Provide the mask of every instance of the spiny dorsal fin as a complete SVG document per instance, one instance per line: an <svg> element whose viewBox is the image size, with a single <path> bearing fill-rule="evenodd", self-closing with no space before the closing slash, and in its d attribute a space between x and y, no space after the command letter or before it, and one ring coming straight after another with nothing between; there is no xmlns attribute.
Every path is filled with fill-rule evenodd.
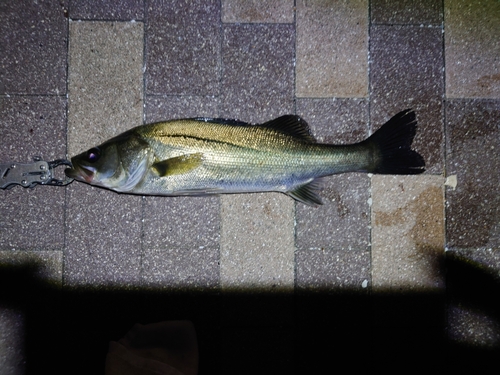
<svg viewBox="0 0 500 375"><path fill-rule="evenodd" d="M285 115L259 125L253 125L242 121L230 119L218 118L207 118L201 117L195 118L192 120L235 126L259 126L269 128L291 136L305 142L312 143L317 142L311 134L308 124L300 117L296 115Z"/></svg>
<svg viewBox="0 0 500 375"><path fill-rule="evenodd" d="M311 134L308 124L300 116L294 115L285 115L272 120L267 122L259 126L266 127L294 137L308 143L315 143L316 141Z"/></svg>
<svg viewBox="0 0 500 375"><path fill-rule="evenodd" d="M171 158L154 163L152 167L160 177L164 177L179 174L184 174L200 166L203 160L203 153L195 153L193 154L183 155Z"/></svg>
<svg viewBox="0 0 500 375"><path fill-rule="evenodd" d="M251 126L251 124L241 121L233 119L218 118L198 117L197 118L193 118L193 120L203 122L208 122L212 123L228 125L239 126Z"/></svg>
<svg viewBox="0 0 500 375"><path fill-rule="evenodd" d="M322 201L320 197L316 192L319 188L320 183L320 179L316 179L311 182L300 186L291 191L286 192L286 194L299 201L307 205L311 206L315 206L322 205Z"/></svg>

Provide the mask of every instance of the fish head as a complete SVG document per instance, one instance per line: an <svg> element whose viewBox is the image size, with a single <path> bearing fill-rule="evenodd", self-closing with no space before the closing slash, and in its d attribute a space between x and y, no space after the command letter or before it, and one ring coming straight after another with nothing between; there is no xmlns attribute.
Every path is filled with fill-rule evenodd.
<svg viewBox="0 0 500 375"><path fill-rule="evenodd" d="M152 152L145 141L141 140L138 136L130 132L126 132L98 146L92 148L82 153L71 158L72 167L65 170L66 176L89 184L103 187L122 192L131 191L143 178L153 158Z"/></svg>

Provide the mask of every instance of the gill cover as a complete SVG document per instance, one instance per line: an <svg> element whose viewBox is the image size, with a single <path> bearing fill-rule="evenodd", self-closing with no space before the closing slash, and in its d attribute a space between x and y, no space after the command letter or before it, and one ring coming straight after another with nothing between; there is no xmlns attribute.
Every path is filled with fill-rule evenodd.
<svg viewBox="0 0 500 375"><path fill-rule="evenodd" d="M96 147L94 147L72 158L73 168L65 171L67 176L95 185L112 189L116 191L125 192L132 190L143 178L153 157L147 142L142 139L134 132L128 131Z"/></svg>

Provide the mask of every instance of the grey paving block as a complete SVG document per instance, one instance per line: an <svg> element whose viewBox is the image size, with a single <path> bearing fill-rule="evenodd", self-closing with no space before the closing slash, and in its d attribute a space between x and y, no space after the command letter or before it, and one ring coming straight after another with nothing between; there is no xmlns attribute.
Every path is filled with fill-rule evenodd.
<svg viewBox="0 0 500 375"><path fill-rule="evenodd" d="M143 284L149 288L188 291L218 289L219 285L219 246L180 247L170 247L162 249L147 248L147 244L143 254L142 267L142 276Z"/></svg>
<svg viewBox="0 0 500 375"><path fill-rule="evenodd" d="M496 350L500 345L500 324L498 320L499 307L496 300L491 300L491 296L497 294L500 277L500 251L496 249L475 250L451 250L446 253L448 267L447 330L448 339L455 345L465 346L479 350Z"/></svg>
<svg viewBox="0 0 500 375"><path fill-rule="evenodd" d="M316 208L309 207L299 203L296 208L296 244L299 249L340 249L367 250L370 242L369 197L370 180L366 175L358 174L343 174L337 176L327 177L322 180L322 189L319 193L323 200L324 205ZM301 115L308 122L311 129L318 142L340 144L359 142L368 136L368 101L363 99L298 99L297 104L297 114Z"/></svg>
<svg viewBox="0 0 500 375"><path fill-rule="evenodd" d="M16 267L23 266L28 266L33 267L34 272L33 277L37 280L55 287L60 287L62 283L63 255L63 250L35 251L15 251L9 250L7 251L0 251L0 263L3 267L8 266Z"/></svg>
<svg viewBox="0 0 500 375"><path fill-rule="evenodd" d="M31 162L35 156L39 156L46 160L52 160L66 157L66 109L67 101L64 97L54 96L50 97L42 96L1 96L0 101L0 130L2 137L0 144L0 161Z"/></svg>
<svg viewBox="0 0 500 375"><path fill-rule="evenodd" d="M446 193L446 225L447 247L451 249L496 249L500 244L500 197L498 190L500 183L500 157L498 151L500 147L500 100L452 100L447 102L446 109L446 123L447 145L446 171L448 176L456 175L457 183L455 189L447 188Z"/></svg>
<svg viewBox="0 0 500 375"><path fill-rule="evenodd" d="M294 23L294 1L290 0L268 0L264 1L260 0L222 0L222 22L233 23L237 22L246 23Z"/></svg>
<svg viewBox="0 0 500 375"><path fill-rule="evenodd" d="M66 100L60 97L0 97L0 132L2 136L2 141L0 145L0 162L14 161L22 163L32 161L34 156L39 156L48 161L66 157L66 149L65 113L66 105ZM0 191L0 210L2 214L0 220L0 249L10 250L15 249L61 249L64 244L64 217L65 189L58 187L40 186L34 189L26 189L18 186L11 189ZM62 171L57 170L58 177L62 177Z"/></svg>
<svg viewBox="0 0 500 375"><path fill-rule="evenodd" d="M146 94L218 95L220 60L220 2L215 0L194 3L177 0L169 2L154 0L147 3L146 50Z"/></svg>
<svg viewBox="0 0 500 375"><path fill-rule="evenodd" d="M448 98L500 98L500 62L498 58L500 54L500 44L497 37L500 33L500 2L492 0L484 1L456 0L458 1L445 1L445 43L446 69L446 94Z"/></svg>
<svg viewBox="0 0 500 375"><path fill-rule="evenodd" d="M34 2L21 1L7 2L2 2L0 6L0 42L2 46L2 53L0 53L0 94L41 94L62 95L66 94L67 12L67 0L62 1Z"/></svg>
<svg viewBox="0 0 500 375"><path fill-rule="evenodd" d="M299 250L296 254L296 287L298 292L319 293L352 292L368 292L371 283L370 266L370 251L362 251L324 250Z"/></svg>
<svg viewBox="0 0 500 375"><path fill-rule="evenodd" d="M97 188L76 182L68 187L68 202L66 226L66 244L64 256L64 285L69 286L84 286L104 288L126 288L140 285L141 259L142 197L121 195L111 191Z"/></svg>
<svg viewBox="0 0 500 375"><path fill-rule="evenodd" d="M256 373L263 372L276 374L279 373L296 373L295 352L296 348L294 334L289 327L277 326L264 327L260 326L258 327L237 327L226 330L221 334L221 359L224 366L232 371L242 372L242 363L245 363L244 372L249 373ZM259 361L251 360L259 357Z"/></svg>
<svg viewBox="0 0 500 375"><path fill-rule="evenodd" d="M87 20L143 20L144 16L144 0L123 0L113 1L91 0L73 0L70 2L69 17L74 20L78 19Z"/></svg>
<svg viewBox="0 0 500 375"><path fill-rule="evenodd" d="M0 372L7 374L25 374L32 363L26 360L30 358L29 343L34 337L33 330L42 335L43 329L36 324L41 320L37 314L45 317L48 312L52 313L50 317L56 320L57 311L61 308L54 293L49 295L41 293L49 290L57 292L62 284L62 273L63 261L62 251L0 251L0 263L2 282L0 305ZM48 325L52 323L51 319L45 319L44 323Z"/></svg>
<svg viewBox="0 0 500 375"><path fill-rule="evenodd" d="M8 374L17 375L26 374L25 349L25 328L26 326L25 317L23 313L17 310L4 308L0 308L0 328L2 332L0 336L0 367L4 373Z"/></svg>
<svg viewBox="0 0 500 375"><path fill-rule="evenodd" d="M148 96L145 100L145 122L149 123L179 118L202 117L218 117L218 105L219 101L218 98L211 96Z"/></svg>
<svg viewBox="0 0 500 375"><path fill-rule="evenodd" d="M21 187L16 187L10 190L0 192L0 210L2 214L0 221L0 250L28 250L61 249L64 245L64 220L65 188L59 187L47 187L43 186L28 190Z"/></svg>
<svg viewBox="0 0 500 375"><path fill-rule="evenodd" d="M297 31L297 38L296 93L297 97L366 97L368 93L368 55L367 51L368 43L368 0L355 0L348 3L316 2L297 1L296 19Z"/></svg>
<svg viewBox="0 0 500 375"><path fill-rule="evenodd" d="M308 124L312 133L318 142L322 143L341 144L353 143L358 142L367 138L369 134L369 103L368 99L344 98L315 99L303 98L296 99L297 115L301 116Z"/></svg>
<svg viewBox="0 0 500 375"><path fill-rule="evenodd" d="M223 71L221 83L221 116L254 123L266 121L281 115L294 112L293 103L293 83L294 55L293 50L295 42L293 25L225 25L223 29L222 56Z"/></svg>
<svg viewBox="0 0 500 375"><path fill-rule="evenodd" d="M444 165L443 108L444 84L443 69L444 65L442 47L443 37L441 28L424 28L417 26L372 26L370 36L370 56L371 60L370 73L371 102L370 111L373 130L377 129L392 116L405 109L411 108L416 111L419 126L414 145L415 149L423 155L428 173L442 173Z"/></svg>
<svg viewBox="0 0 500 375"><path fill-rule="evenodd" d="M487 313L476 308L457 305L452 305L448 307L447 318L449 323L448 332L448 338L455 344L486 350L498 347L500 344L500 327L495 317L491 316Z"/></svg>
<svg viewBox="0 0 500 375"><path fill-rule="evenodd" d="M426 26L431 25L441 26L443 22L443 6L442 2L431 0L372 0L370 4L371 18L371 22L375 24L407 24L422 25Z"/></svg>
<svg viewBox="0 0 500 375"><path fill-rule="evenodd" d="M370 242L370 222L369 218L370 208L369 204L370 192L370 180L366 175L356 174L345 174L325 178L322 182L323 187L320 192L324 205L317 207L311 207L301 204L297 204L296 213L296 244L299 249L322 250L328 249L357 250L367 250Z"/></svg>

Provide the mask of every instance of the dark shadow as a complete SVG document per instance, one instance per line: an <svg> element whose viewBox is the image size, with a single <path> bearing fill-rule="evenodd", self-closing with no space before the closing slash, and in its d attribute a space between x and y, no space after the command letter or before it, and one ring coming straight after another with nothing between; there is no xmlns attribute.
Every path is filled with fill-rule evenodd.
<svg viewBox="0 0 500 375"><path fill-rule="evenodd" d="M393 294L387 293L356 293L346 290L315 292L300 289L294 293L231 293L134 289L129 290L78 288L60 288L37 278L38 266L35 262L18 266L0 265L0 306L22 311L25 317L25 342L26 368L28 374L104 374L104 364L109 341L121 339L134 324L186 319L194 322L199 344L199 374L272 374L359 373L377 370L416 371L458 373L496 373L499 350L450 341L447 336L446 303L457 302L483 311L500 323L499 284L498 277L459 257L447 255L442 264L447 276L447 294L421 292Z"/></svg>

